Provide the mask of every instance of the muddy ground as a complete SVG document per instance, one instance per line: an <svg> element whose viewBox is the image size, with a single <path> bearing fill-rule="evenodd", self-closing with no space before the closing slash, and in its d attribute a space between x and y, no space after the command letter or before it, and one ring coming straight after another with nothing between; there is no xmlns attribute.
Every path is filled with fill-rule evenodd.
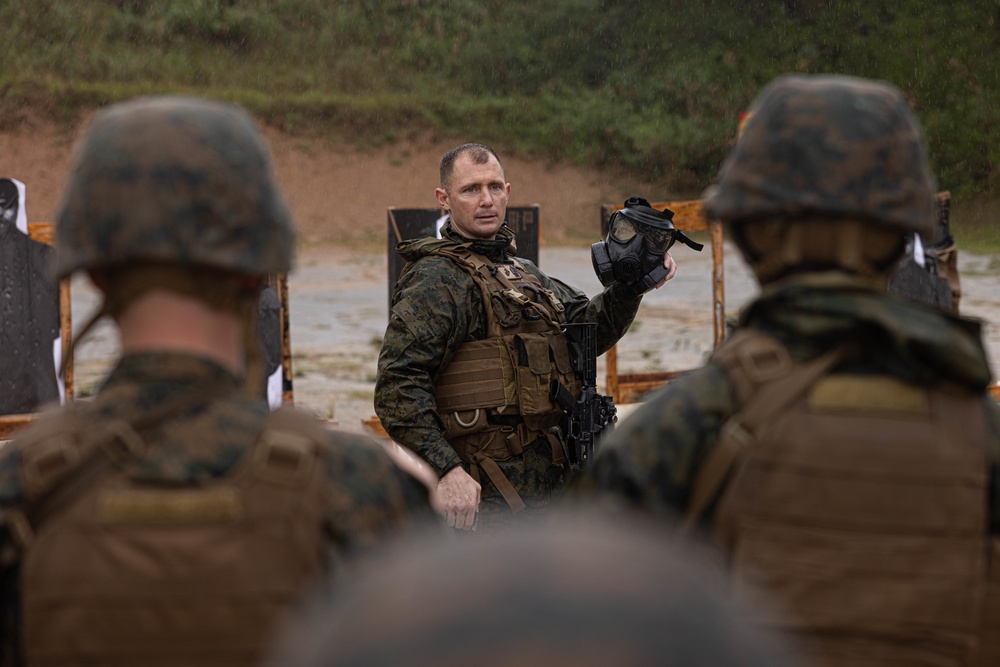
<svg viewBox="0 0 1000 667"><path fill-rule="evenodd" d="M452 144L429 139L360 152L336 138L294 138L264 127L274 155L277 173L302 238L296 268L289 276L295 403L348 429L361 430L361 420L371 416L376 357L387 319L388 301L385 212L387 207L432 207L438 159ZM658 201L682 197L661 185L626 180L606 173L505 156L506 175L512 184L512 204L540 204L544 242L539 263L545 271L595 295L600 289L589 258L589 243L597 239L600 204L639 194ZM618 346L620 372L633 372L689 368L700 363L712 349L710 255L679 246L674 252L680 268L674 281L647 295L632 330ZM28 120L19 128L0 132L0 174L26 182L28 218L33 222L53 220L75 133L40 120ZM996 375L1000 370L1000 258L961 252L962 313L986 321L985 336ZM110 327L102 326L78 349L76 379L80 396L92 393L116 353L117 344ZM726 313L731 316L757 292L756 284L733 248L726 248ZM83 278L74 282L74 321L81 324L95 303L93 291ZM599 360L599 384L604 383L604 359Z"/></svg>

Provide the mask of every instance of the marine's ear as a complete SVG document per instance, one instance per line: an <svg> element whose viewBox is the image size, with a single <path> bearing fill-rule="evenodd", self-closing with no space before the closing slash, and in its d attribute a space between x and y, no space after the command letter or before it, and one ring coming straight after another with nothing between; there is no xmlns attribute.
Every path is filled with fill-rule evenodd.
<svg viewBox="0 0 1000 667"><path fill-rule="evenodd" d="M449 199L448 194L444 189L440 188L436 188L435 193L435 197L441 208L445 210L446 212L450 212L450 206L448 202Z"/></svg>

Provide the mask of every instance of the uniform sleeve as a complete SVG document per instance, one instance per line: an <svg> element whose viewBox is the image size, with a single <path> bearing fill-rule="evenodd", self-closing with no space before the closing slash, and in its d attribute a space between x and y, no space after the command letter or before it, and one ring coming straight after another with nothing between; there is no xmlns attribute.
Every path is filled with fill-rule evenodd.
<svg viewBox="0 0 1000 667"><path fill-rule="evenodd" d="M636 411L621 422L602 441L592 468L573 481L568 491L570 497L620 501L649 512L673 514L684 511L698 470L717 441L722 426L737 410L735 396L721 368L711 363L670 383L655 392Z"/></svg>
<svg viewBox="0 0 1000 667"><path fill-rule="evenodd" d="M432 467L439 477L461 463L458 455L444 437L443 425L437 413L434 392L434 383L459 346L467 340L477 309L472 300L481 298L471 279L448 259L429 257L423 259L402 278L395 291L388 325L379 356L374 401L376 414L392 439L412 450Z"/></svg>
<svg viewBox="0 0 1000 667"><path fill-rule="evenodd" d="M584 292L557 279L546 276L534 264L524 263L537 275L545 288L554 292L564 306L567 321L574 323L592 322L597 324L596 333L596 343L598 355L602 354L615 345L631 326L641 301L642 296L634 296L629 291L616 284L606 289L592 299L588 298Z"/></svg>

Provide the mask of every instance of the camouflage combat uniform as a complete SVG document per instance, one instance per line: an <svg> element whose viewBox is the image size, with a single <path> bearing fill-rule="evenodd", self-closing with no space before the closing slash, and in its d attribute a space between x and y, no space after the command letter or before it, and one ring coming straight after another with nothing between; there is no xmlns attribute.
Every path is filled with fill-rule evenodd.
<svg viewBox="0 0 1000 667"><path fill-rule="evenodd" d="M434 384L461 344L486 338L486 319L480 290L466 271L447 258L412 252L413 242L404 242L397 248L404 259L417 264L403 275L394 290L390 320L379 357L375 396L375 410L389 435L428 462L440 477L463 462L444 438L442 423L435 409ZM527 269L538 277L544 288L553 291L565 308L567 322L597 322L596 344L599 355L611 347L628 330L642 297L627 296L615 285L591 300L579 290L545 275L530 261L521 259ZM543 505L563 484L562 466L554 466L548 444L538 443L498 465L525 501L528 512ZM506 227L500 229L495 240L475 240L471 249L496 263L515 253L514 234ZM493 484L484 477L480 510L483 514L508 512L507 506ZM459 244L469 242L456 234L450 225L443 230L443 243Z"/></svg>
<svg viewBox="0 0 1000 667"><path fill-rule="evenodd" d="M787 75L774 80L755 101L742 134L704 197L706 214L721 221L762 285L762 293L741 315L739 326L705 366L663 387L608 437L580 491L649 509L685 531L700 528L726 558L734 591L749 588L775 595L788 614L762 620L795 638L810 664L831 667L863 665L969 665L974 658L988 662L1000 607L989 595L1000 531L1000 406L989 398L990 367L981 340L981 324L886 293L886 283L904 250L906 236L929 231L936 218L935 189L920 128L901 91L888 84L849 77Z"/></svg>
<svg viewBox="0 0 1000 667"><path fill-rule="evenodd" d="M240 464L259 434L269 411L265 403L241 390L241 380L211 360L175 353L137 353L121 358L93 400L77 408L94 430L116 419L136 420L165 402L196 392L210 395L141 434L149 448L146 456L127 465L128 477L152 484L196 485L205 480L222 477ZM332 497L323 530L330 536L330 553L347 554L375 543L380 535L397 523L408 524L415 516L429 511L426 488L394 466L375 442L361 434L330 430L328 442L321 443L327 479L340 490ZM0 505L8 508L22 504L19 442L32 436L29 430L3 449L0 459ZM197 441L187 437L194 429L199 435Z"/></svg>
<svg viewBox="0 0 1000 667"><path fill-rule="evenodd" d="M3 664L255 664L279 622L329 572L395 531L434 517L426 488L395 466L381 445L359 434L330 431L312 416L284 407L271 413L253 381L260 291L268 274L290 271L295 234L262 137L249 115L235 106L193 98L168 96L136 99L113 105L95 115L77 149L57 220L57 279L86 269L104 296L97 314L115 316L126 352L94 398L41 415L0 452L0 649ZM135 334L149 303L165 304L163 314L193 328L189 340L168 330L150 338ZM225 357L225 342L203 331L221 324L244 339L233 360Z"/></svg>
<svg viewBox="0 0 1000 667"><path fill-rule="evenodd" d="M222 481L245 466L269 414L266 403L245 393L237 377L210 360L176 353L142 353L122 357L93 400L77 408L88 429L96 432L118 420L136 421L165 404L194 394L194 403L180 412L138 431L148 449L145 456L129 463L122 472L136 488L198 489ZM326 514L315 530L323 535L328 547L321 557L331 575L339 573L338 566L388 537L392 533L433 518L424 487L393 465L378 444L359 434L331 430L325 442L315 442L329 488ZM0 462L0 505L5 513L30 508L22 490L21 442L28 441L44 448L29 429L5 447ZM17 600L18 567L5 564L2 595L7 612L0 633L0 643L12 650L17 614L9 615ZM9 534L0 534L0 553L10 553L15 546ZM58 412L41 416L32 429L43 430Z"/></svg>

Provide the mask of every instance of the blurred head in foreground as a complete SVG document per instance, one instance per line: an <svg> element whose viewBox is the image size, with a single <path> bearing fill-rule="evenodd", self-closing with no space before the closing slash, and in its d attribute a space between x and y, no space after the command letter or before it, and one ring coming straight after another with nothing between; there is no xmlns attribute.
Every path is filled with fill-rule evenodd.
<svg viewBox="0 0 1000 667"><path fill-rule="evenodd" d="M771 666L787 664L784 656L761 629L753 625L725 588L720 574L698 564L691 552L668 541L650 526L575 514L560 516L559 525L534 525L477 540L427 539L371 562L364 575L334 594L335 602L321 608L284 637L277 664L305 667L363 665L449 666L475 664L482 667L530 664L559 666L600 665Z"/></svg>

